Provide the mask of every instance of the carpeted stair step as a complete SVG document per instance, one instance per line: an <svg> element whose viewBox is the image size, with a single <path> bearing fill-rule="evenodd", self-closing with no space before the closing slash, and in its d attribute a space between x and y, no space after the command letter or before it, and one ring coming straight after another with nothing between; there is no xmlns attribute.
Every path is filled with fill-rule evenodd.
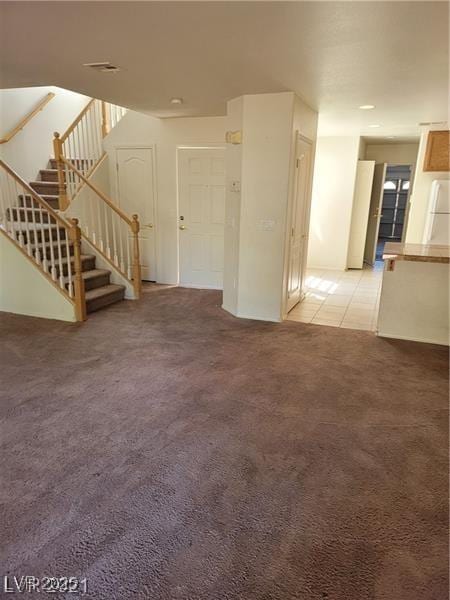
<svg viewBox="0 0 450 600"><path fill-rule="evenodd" d="M20 221L12 222L16 237L18 240L21 232L25 245L29 242L33 243L42 243L42 241L48 242L51 240L66 240L66 229L53 224L40 224L39 229L27 231L25 222ZM59 230L59 239L58 236L58 228Z"/></svg>
<svg viewBox="0 0 450 600"><path fill-rule="evenodd" d="M125 295L125 286L113 284L104 286L87 291L85 295L86 299L86 309L88 313L90 313L116 302L123 300Z"/></svg>
<svg viewBox="0 0 450 600"><path fill-rule="evenodd" d="M89 167L90 163L91 162L87 159L83 159L77 158L72 159L68 158L67 160L68 160L73 163L76 168L80 170L80 169L85 170ZM50 169L53 170L57 169L57 161L53 158L49 160Z"/></svg>
<svg viewBox="0 0 450 600"><path fill-rule="evenodd" d="M43 209L42 210L36 207L19 207L15 208L8 208L6 212L7 220L12 221L21 222L30 224L35 223L49 223L51 217L48 212Z"/></svg>
<svg viewBox="0 0 450 600"><path fill-rule="evenodd" d="M18 197L20 206L34 207L39 206L38 202L31 197L33 196L20 194ZM52 208L58 211L59 207L59 195L51 195L45 194L40 197Z"/></svg>
<svg viewBox="0 0 450 600"><path fill-rule="evenodd" d="M56 169L41 169L40 171L40 175L41 181L46 182L58 182L58 170Z"/></svg>
<svg viewBox="0 0 450 600"><path fill-rule="evenodd" d="M53 254L54 259L59 259L60 253L62 258L67 257L67 252L71 256L73 256L74 249L73 247L73 243L69 241L67 245L64 241L61 245L56 242L51 243L46 241L43 246L42 243L32 244L32 251L34 255L38 251L42 258L44 252L47 259L51 260Z"/></svg>
<svg viewBox="0 0 450 600"><path fill-rule="evenodd" d="M29 184L31 188L39 194L46 195L58 195L58 182L48 181L34 181Z"/></svg>
<svg viewBox="0 0 450 600"><path fill-rule="evenodd" d="M103 269L93 269L88 271L84 271L82 274L85 286L85 291L87 291L102 287L108 286L110 283L110 276L111 272L107 270Z"/></svg>
<svg viewBox="0 0 450 600"><path fill-rule="evenodd" d="M87 255L81 254L81 263L82 271L89 271L95 269L96 259L94 255ZM68 257L63 257L61 260L62 273L65 278L68 274ZM59 278L60 272L60 263L58 259L55 263L56 273ZM72 265L72 275L74 272L73 264L74 260L73 256L70 256L70 262Z"/></svg>

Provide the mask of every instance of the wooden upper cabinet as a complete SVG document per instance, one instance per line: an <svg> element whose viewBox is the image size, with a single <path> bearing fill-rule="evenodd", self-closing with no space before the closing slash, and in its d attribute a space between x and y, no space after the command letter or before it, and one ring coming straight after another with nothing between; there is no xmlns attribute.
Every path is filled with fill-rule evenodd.
<svg viewBox="0 0 450 600"><path fill-rule="evenodd" d="M450 171L450 131L444 130L446 131L430 131L428 135L427 144L423 168L424 171Z"/></svg>

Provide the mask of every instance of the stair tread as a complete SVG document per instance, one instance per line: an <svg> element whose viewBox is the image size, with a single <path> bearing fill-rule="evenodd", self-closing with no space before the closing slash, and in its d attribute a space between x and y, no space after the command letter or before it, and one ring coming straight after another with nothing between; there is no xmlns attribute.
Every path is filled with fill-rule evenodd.
<svg viewBox="0 0 450 600"><path fill-rule="evenodd" d="M111 273L109 270L103 269L91 269L93 270L89 270L82 273L83 279L89 279L101 276L107 275Z"/></svg>
<svg viewBox="0 0 450 600"><path fill-rule="evenodd" d="M41 186L45 186L53 187L58 186L58 182L46 181L39 180L37 181L32 181L30 182L30 186L36 185Z"/></svg>
<svg viewBox="0 0 450 600"><path fill-rule="evenodd" d="M110 284L101 287L86 291L85 296L86 302L88 302L101 297L116 293L117 292L126 290L125 286L116 284Z"/></svg>

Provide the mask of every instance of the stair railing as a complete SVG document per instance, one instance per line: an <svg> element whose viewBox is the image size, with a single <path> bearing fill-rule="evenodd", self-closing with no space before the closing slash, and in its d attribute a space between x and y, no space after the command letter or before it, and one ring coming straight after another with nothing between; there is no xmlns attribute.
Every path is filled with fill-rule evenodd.
<svg viewBox="0 0 450 600"><path fill-rule="evenodd" d="M0 144L4 144L8 142L26 126L55 96L55 93L51 92L45 95L43 99L23 118L21 120L13 129L2 138L0 140Z"/></svg>
<svg viewBox="0 0 450 600"><path fill-rule="evenodd" d="M61 159L63 158L75 167L84 176L88 178L105 154L103 148L103 139L117 124L126 113L126 109L97 99L91 99L69 127L62 135L55 131L53 143L55 160L57 160L59 205L60 210L66 210L75 195L84 184L78 181L78 185L74 185L76 178L72 172Z"/></svg>
<svg viewBox="0 0 450 600"><path fill-rule="evenodd" d="M66 298L75 305L76 320L82 321L86 319L86 309L84 283L82 276L81 251L81 231L76 218L68 222L55 211L24 181L4 161L0 160L0 232L11 240L20 250Z"/></svg>
<svg viewBox="0 0 450 600"><path fill-rule="evenodd" d="M140 298L142 288L141 275L139 241L139 233L140 227L137 215L128 216L77 167L74 162L62 157L61 161L69 174L68 181L70 182L67 187L70 194L72 189L80 189L83 185L83 193L77 194L74 201L69 208L67 214L73 213L77 215L81 230L82 236L90 242L109 264L110 264L133 286L135 298Z"/></svg>

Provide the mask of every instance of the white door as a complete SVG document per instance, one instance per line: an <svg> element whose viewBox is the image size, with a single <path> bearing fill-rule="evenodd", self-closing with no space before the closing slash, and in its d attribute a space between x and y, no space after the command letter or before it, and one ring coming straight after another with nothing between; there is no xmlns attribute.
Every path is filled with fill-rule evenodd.
<svg viewBox="0 0 450 600"><path fill-rule="evenodd" d="M179 238L179 281L181 286L218 289L223 289L224 233L225 209L225 153L223 148L207 148L205 149L179 149L178 159L179 171L179 211L178 216Z"/></svg>
<svg viewBox="0 0 450 600"><path fill-rule="evenodd" d="M373 184L375 161L369 161L362 160L358 161L353 202L351 224L347 260L347 268L352 269L362 269L367 231L371 194Z"/></svg>
<svg viewBox="0 0 450 600"><path fill-rule="evenodd" d="M142 280L156 281L155 225L155 207L153 161L153 148L117 148L117 183L119 206L129 215L138 214L140 223L140 232L139 237Z"/></svg>
<svg viewBox="0 0 450 600"><path fill-rule="evenodd" d="M287 299L287 311L291 310L300 300L302 296L303 281L306 264L308 239L311 190L311 170L312 144L298 135L296 142L295 169L294 190L292 203L289 252L289 265Z"/></svg>
<svg viewBox="0 0 450 600"><path fill-rule="evenodd" d="M387 163L375 164L373 182L368 221L364 255L364 262L372 265L375 263L376 253L382 208L384 188L384 184L386 176Z"/></svg>

